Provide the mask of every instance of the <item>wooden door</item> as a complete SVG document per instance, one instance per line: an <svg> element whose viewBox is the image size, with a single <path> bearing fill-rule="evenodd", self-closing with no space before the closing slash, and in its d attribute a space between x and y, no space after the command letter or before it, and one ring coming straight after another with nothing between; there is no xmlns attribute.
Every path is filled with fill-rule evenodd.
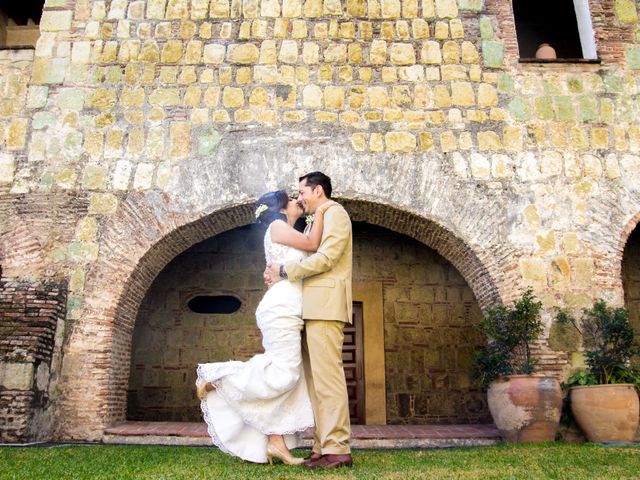
<svg viewBox="0 0 640 480"><path fill-rule="evenodd" d="M365 424L365 408L364 375L363 328L363 307L361 302L353 302L353 320L352 325L347 325L344 330L344 340L342 357L349 399L349 411L352 424Z"/></svg>

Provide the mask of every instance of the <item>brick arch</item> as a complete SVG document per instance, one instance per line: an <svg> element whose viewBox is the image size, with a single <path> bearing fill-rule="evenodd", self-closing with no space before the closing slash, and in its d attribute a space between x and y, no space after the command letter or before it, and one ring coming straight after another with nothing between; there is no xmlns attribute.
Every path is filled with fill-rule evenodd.
<svg viewBox="0 0 640 480"><path fill-rule="evenodd" d="M104 428L115 421L123 420L126 413L126 391L128 384L132 338L139 305L154 279L173 258L196 243L234 228L253 223L253 203L220 206L197 218L188 218L183 214L149 207L149 198L142 194L131 194L121 205L118 213L102 226L101 254L89 273L85 291L85 304L81 311L82 326L78 325L67 348L63 370L63 401L60 412L61 418L95 418L91 425L85 421L69 422L59 426L58 437L99 439ZM502 299L491 269L497 267L496 260L486 255L481 258L464 240L436 221L396 207L374 202L346 198L342 200L354 220L372 223L411 237L434 249L453 264L469 284L482 308ZM81 385L80 373L84 373L93 386Z"/></svg>

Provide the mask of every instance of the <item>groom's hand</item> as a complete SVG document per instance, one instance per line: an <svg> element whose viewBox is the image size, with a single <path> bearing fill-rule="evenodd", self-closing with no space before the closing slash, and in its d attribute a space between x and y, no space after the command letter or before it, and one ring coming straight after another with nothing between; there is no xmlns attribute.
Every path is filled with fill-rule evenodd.
<svg viewBox="0 0 640 480"><path fill-rule="evenodd" d="M269 279L268 284L269 288L278 282L282 280L279 273L280 269L280 264L275 263L271 264L267 264L267 268L265 271L265 281L268 274Z"/></svg>

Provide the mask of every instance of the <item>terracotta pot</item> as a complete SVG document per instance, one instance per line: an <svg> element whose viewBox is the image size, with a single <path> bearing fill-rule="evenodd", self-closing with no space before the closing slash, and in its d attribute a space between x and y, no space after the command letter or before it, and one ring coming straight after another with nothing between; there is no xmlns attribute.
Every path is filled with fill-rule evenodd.
<svg viewBox="0 0 640 480"><path fill-rule="evenodd" d="M542 43L538 48L535 55L535 58L540 59L556 59L557 57L555 49L546 43Z"/></svg>
<svg viewBox="0 0 640 480"><path fill-rule="evenodd" d="M491 383L488 393L488 404L495 424L503 438L507 441L520 443L533 442L554 441L561 415L562 401L562 392L559 383L555 378L542 375L514 375L502 377Z"/></svg>
<svg viewBox="0 0 640 480"><path fill-rule="evenodd" d="M590 442L633 441L639 420L639 397L633 384L611 384L574 387L570 389L571 410L576 421Z"/></svg>

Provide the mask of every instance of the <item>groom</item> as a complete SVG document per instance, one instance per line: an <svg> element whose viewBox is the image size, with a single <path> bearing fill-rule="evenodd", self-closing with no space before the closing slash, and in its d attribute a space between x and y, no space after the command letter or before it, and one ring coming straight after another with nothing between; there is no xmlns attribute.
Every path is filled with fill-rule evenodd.
<svg viewBox="0 0 640 480"><path fill-rule="evenodd" d="M298 281L303 278L303 317L305 324L302 340L303 358L306 379L313 409L315 424L312 453L305 465L309 468L333 468L352 465L349 443L350 425L347 388L342 363L343 330L346 324L352 322L352 230L350 218L342 206L334 202L324 213L324 228L320 245L317 252L297 262L292 262L285 265L273 264L268 267L265 276L269 284L284 280ZM299 178L299 201L307 214L313 214L320 205L330 201L332 190L330 177L320 172L311 172Z"/></svg>

